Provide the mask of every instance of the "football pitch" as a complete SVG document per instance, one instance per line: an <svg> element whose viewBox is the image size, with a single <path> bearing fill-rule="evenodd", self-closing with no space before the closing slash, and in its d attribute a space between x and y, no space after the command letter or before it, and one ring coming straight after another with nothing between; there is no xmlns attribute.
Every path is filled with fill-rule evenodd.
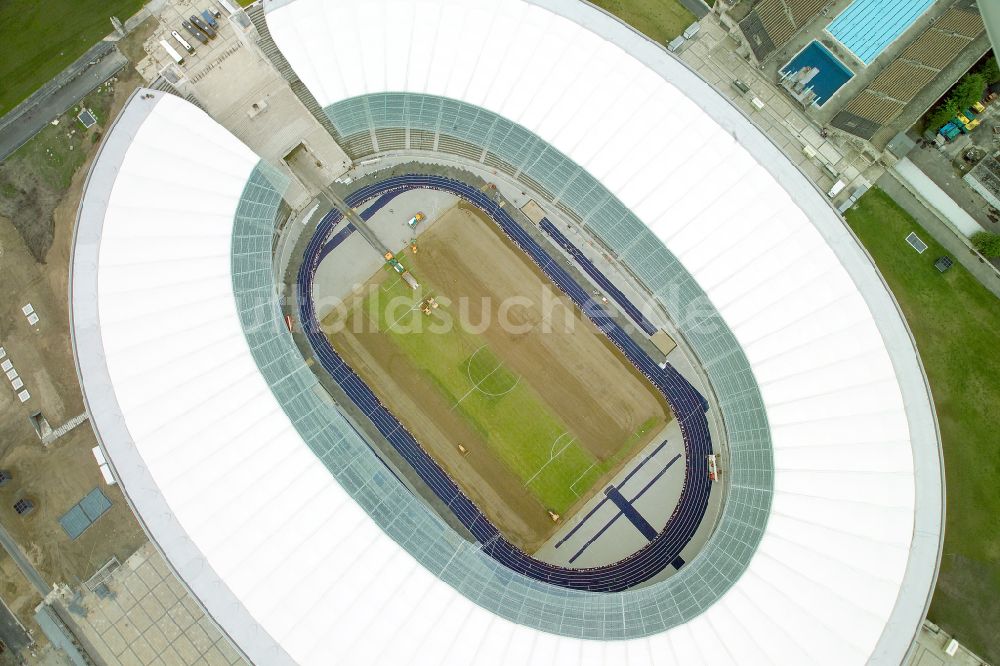
<svg viewBox="0 0 1000 666"><path fill-rule="evenodd" d="M453 209L421 237L419 254L402 258L421 284L414 291L391 270L380 271L331 330L331 343L426 449L508 536L530 551L555 528L549 512L567 517L660 431L671 417L664 401L562 294L555 294L547 311L535 289L545 288L542 279L517 249L506 245L489 224L467 210Z"/></svg>
<svg viewBox="0 0 1000 666"><path fill-rule="evenodd" d="M364 312L420 370L441 394L450 406L470 424L492 450L517 476L542 505L558 514L565 512L618 461L613 458L601 461L583 447L571 428L548 408L539 392L503 363L482 337L456 326L440 331L428 330L433 323L419 308L422 293L433 293L433 288L415 292L400 281L365 300ZM390 321L388 312L374 303L386 297L410 300L413 307L400 318ZM633 435L635 443L658 422L650 416Z"/></svg>

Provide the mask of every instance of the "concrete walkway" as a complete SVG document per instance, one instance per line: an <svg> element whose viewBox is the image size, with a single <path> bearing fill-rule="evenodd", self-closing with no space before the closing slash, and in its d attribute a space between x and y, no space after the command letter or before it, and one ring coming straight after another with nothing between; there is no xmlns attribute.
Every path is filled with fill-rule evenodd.
<svg viewBox="0 0 1000 666"><path fill-rule="evenodd" d="M52 588L44 579L34 567L21 550L19 546L2 525L0 525L0 544L16 564L28 581L33 585L43 598L50 592Z"/></svg>
<svg viewBox="0 0 1000 666"><path fill-rule="evenodd" d="M968 244L936 214L930 210L909 191L905 185L898 180L895 172L889 171L874 184L882 189L919 223L924 230L947 250L951 256L972 273L987 289L1000 299L1000 275L992 265L986 262L973 252Z"/></svg>

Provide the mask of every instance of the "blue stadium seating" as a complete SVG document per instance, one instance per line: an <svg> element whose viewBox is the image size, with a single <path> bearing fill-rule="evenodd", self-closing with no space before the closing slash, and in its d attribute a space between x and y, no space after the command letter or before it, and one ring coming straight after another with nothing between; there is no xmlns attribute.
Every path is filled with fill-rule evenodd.
<svg viewBox="0 0 1000 666"><path fill-rule="evenodd" d="M580 250L561 232L546 217L540 221L540 228L548 234L561 247L566 250L603 291L610 296L635 323L648 335L655 333L657 329L627 297Z"/></svg>

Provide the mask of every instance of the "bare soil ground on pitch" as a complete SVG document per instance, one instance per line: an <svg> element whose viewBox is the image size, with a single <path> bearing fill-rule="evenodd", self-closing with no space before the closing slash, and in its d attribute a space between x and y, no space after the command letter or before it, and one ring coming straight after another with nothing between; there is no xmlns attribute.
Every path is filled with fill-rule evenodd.
<svg viewBox="0 0 1000 666"><path fill-rule="evenodd" d="M380 318L364 311L372 299L364 293L325 321L335 347L418 440L514 543L532 553L555 529L542 499L567 498L562 517L566 520L671 418L665 401L590 321L479 211L460 203L420 236L417 255L407 252L403 260L424 287L415 301L432 294L443 306L429 318L417 311L408 315L405 307L391 317L407 316L428 322L446 315L458 319L462 301L469 303L467 320L474 326L486 320L492 325L455 334L454 344L468 347L446 353L452 361L459 357L466 371L479 376L467 381L473 397L455 393L455 386L443 387L410 342L386 331L390 318L381 319L379 327L356 325L359 317L370 323ZM526 448L523 456L496 447L512 445L511 438L495 437L492 428L521 424L477 418L507 397L490 397L515 383L522 392L505 405L529 405L533 395L540 406L523 415L525 433L546 433L543 441L515 441L513 446ZM546 460L573 438L565 460L557 456L545 471L549 484L580 477L580 458L594 462L575 488L538 488L539 478L520 462ZM384 294L405 295L394 272L380 271L371 281ZM463 456L456 447L461 442L470 452ZM407 335L437 335L427 330ZM516 326L496 325L503 318ZM475 399L484 407L466 404Z"/></svg>

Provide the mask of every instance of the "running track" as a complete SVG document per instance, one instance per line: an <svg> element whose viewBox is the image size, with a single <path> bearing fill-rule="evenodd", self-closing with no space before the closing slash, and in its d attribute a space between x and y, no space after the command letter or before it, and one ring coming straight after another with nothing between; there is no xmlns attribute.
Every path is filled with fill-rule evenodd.
<svg viewBox="0 0 1000 666"><path fill-rule="evenodd" d="M635 586L655 576L673 561L694 535L705 514L711 490L705 457L713 451L705 411L707 403L694 387L669 364L661 369L624 331L614 320L506 211L483 192L465 183L441 176L407 175L393 177L364 187L346 197L346 203L355 208L376 197L382 205L398 193L415 189L432 189L453 194L482 209L608 337L665 397L680 425L686 454L685 478L679 500L663 531L641 550L614 564L588 569L571 569L538 561L511 544L378 399L370 389L336 353L319 326L312 298L313 282L326 241L343 214L333 209L323 218L307 246L296 281L301 324L317 360L353 402L476 539L486 554L513 570L531 578L565 588L615 593Z"/></svg>

